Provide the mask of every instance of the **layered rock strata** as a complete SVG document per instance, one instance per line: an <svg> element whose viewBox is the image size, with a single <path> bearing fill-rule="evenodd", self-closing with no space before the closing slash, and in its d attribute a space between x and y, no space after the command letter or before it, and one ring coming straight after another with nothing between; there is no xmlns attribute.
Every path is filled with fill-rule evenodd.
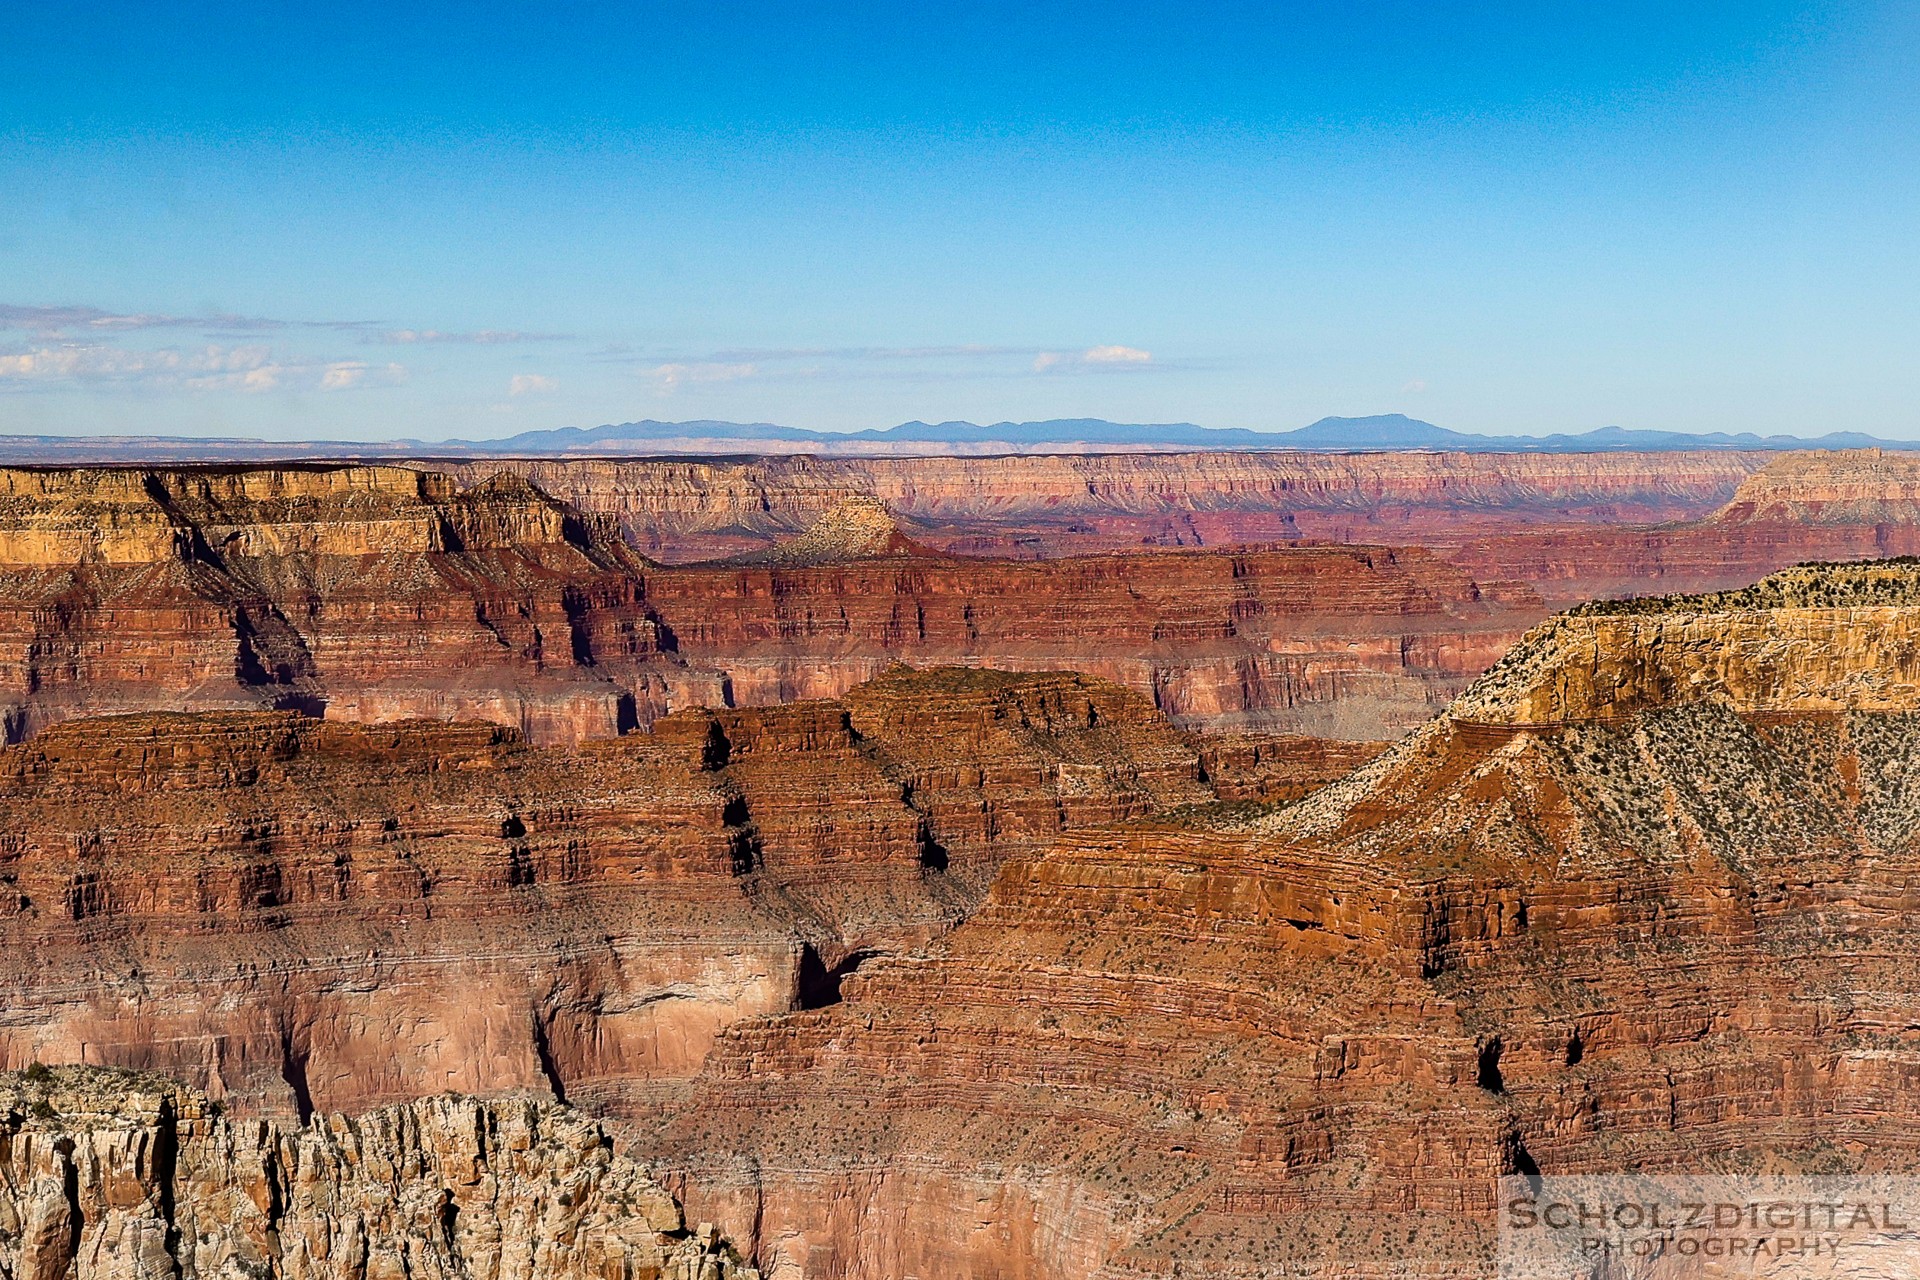
<svg viewBox="0 0 1920 1280"><path fill-rule="evenodd" d="M1725 452L1634 454L1271 453L1015 455L980 458L767 458L732 460L509 460L444 465L472 481L506 467L583 509L613 516L648 554L675 562L763 549L810 526L829 509L853 496L876 499L914 524L915 536L938 549L974 554L1035 556L1141 547L1230 545L1305 537L1346 542L1419 542L1425 534L1505 525L1647 523L1703 518L1730 498L1739 482L1761 467L1768 455Z"/></svg>
<svg viewBox="0 0 1920 1280"><path fill-rule="evenodd" d="M239 1108L282 1114L365 1107L440 1091L532 1088L582 1100L692 1074L729 1021L835 1000L841 979L874 957L911 951L961 919L1006 857L1069 830L1210 800L1195 750L1136 694L1083 676L899 671L836 702L670 715L648 732L569 748L531 748L501 726L420 722L360 727L278 712L151 715L64 722L0 756L0 1066L77 1062L168 1072Z"/></svg>
<svg viewBox="0 0 1920 1280"><path fill-rule="evenodd" d="M1724 589L1801 561L1874 558L1920 551L1915 463L1901 454L1858 450L1781 454L1454 455L1450 454L1212 454L920 459L761 459L726 462L549 460L504 463L585 509L610 514L651 554L673 562L763 548L799 532L848 497L878 499L905 521L911 536L932 549L1001 558L1055 556L1150 546L1213 547L1306 540L1423 546L1485 582L1524 582L1557 607L1594 597ZM464 474L479 477L486 467L468 463Z"/></svg>
<svg viewBox="0 0 1920 1280"><path fill-rule="evenodd" d="M658 567L640 558L611 529L611 514L583 515L516 477L495 475L464 489L441 474L379 467L0 472L0 716L12 740L69 715L157 708L282 707L377 723L418 715L492 718L541 743L614 735L691 705L755 705L840 694L899 660L1030 670L1080 668L1134 686L1186 725L1369 740L1415 725L1460 690L1555 599L1727 584L1810 554L1850 557L1904 545L1902 461L1863 455L1777 459L1711 521L1655 528L1595 524L1425 533L1434 550L1349 547L1083 555L1028 563L944 555L926 544L932 525L897 526L876 497L815 487L817 464L795 460L791 498L832 497L810 533L734 563ZM1150 467L1219 465L1222 502L1412 503L1422 474L1425 510L1516 512L1551 521L1554 492L1595 518L1694 491L1702 476L1640 474L1614 460L1535 459L1538 475L1470 459L1317 458L1308 473L1273 472L1274 458L1213 459L1107 458L1120 473L1087 472L1093 458L1003 460L1069 468L1097 502L1205 501L1204 468L1175 482ZM936 494L892 489L935 514L962 486L956 472ZM774 501L763 479L726 502ZM1782 518L1790 501L1831 520Z"/></svg>
<svg viewBox="0 0 1920 1280"><path fill-rule="evenodd" d="M1741 481L1724 505L1704 518L1654 525L1617 522L1578 525L1543 522L1535 527L1431 529L1414 540L1482 578L1524 581L1551 603L1563 605L1599 596L1615 597L1727 589L1800 562L1872 559L1920 553L1920 461L1876 449L1779 454Z"/></svg>
<svg viewBox="0 0 1920 1280"><path fill-rule="evenodd" d="M583 516L510 476L460 489L447 477L397 467L312 467L163 471L0 470L0 679L9 741L68 716L160 707L223 708L290 707L352 719L391 719L414 715L492 717L544 740L610 735L633 723L636 667L660 649L657 627L639 597L640 561L603 520Z"/></svg>
<svg viewBox="0 0 1920 1280"><path fill-rule="evenodd" d="M494 719L541 743L613 736L689 706L753 705L838 695L901 660L1022 670L1083 669L1135 687L1182 721L1374 739L1418 722L1492 660L1540 608L1528 591L1485 583L1419 552L1372 548L1094 556L1032 564L949 557L913 543L871 498L840 503L808 534L751 562L663 568L640 559L597 517L581 515L514 476L496 476L461 490L445 476L396 468L0 471L0 709L10 741L69 716L152 709L289 708L352 722L387 722L415 716Z"/></svg>
<svg viewBox="0 0 1920 1280"><path fill-rule="evenodd" d="M1423 720L1496 658L1541 611L1536 596L1522 588L1484 583L1420 551L1320 547L1237 552L1167 552L1016 562L901 554L801 566L775 564L690 566L648 572L644 594L686 663L724 679L721 699L745 705L836 695L897 661L1034 670L1074 668L1138 689L1184 725L1240 727L1341 738L1378 739Z"/></svg>
<svg viewBox="0 0 1920 1280"><path fill-rule="evenodd" d="M532 1099L429 1098L360 1115L327 1115L297 1127L229 1117L198 1092L157 1077L68 1068L0 1077L0 1272L16 1280L238 1280L239 1276L280 1280L456 1280L760 1280L708 1226L689 1232L673 1198L639 1166L616 1153L600 1126L568 1108Z"/></svg>
<svg viewBox="0 0 1920 1280"><path fill-rule="evenodd" d="M1763 525L1882 527L1920 525L1920 458L1877 449L1796 453L1779 456L1742 481L1724 508L1712 517L1718 523Z"/></svg>
<svg viewBox="0 0 1920 1280"><path fill-rule="evenodd" d="M865 1280L890 1275L1458 1277L1492 1275L1495 1193L1502 1174L1641 1170L1904 1171L1920 1149L1914 990L1920 989L1920 935L1912 927L1920 825L1920 695L1901 636L1920 613L1920 565L1809 568L1732 595L1599 608L1543 626L1445 715L1343 781L1272 814L1219 808L1075 833L1006 864L982 908L924 957L881 960L848 979L837 1006L732 1025L655 1141L692 1211L720 1220L769 1274Z"/></svg>

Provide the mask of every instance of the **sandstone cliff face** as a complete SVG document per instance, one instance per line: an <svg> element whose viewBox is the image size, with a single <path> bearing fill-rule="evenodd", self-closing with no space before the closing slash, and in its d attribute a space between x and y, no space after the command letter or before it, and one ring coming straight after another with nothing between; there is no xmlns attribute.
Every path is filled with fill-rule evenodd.
<svg viewBox="0 0 1920 1280"><path fill-rule="evenodd" d="M1706 510L1755 462L1735 455L1486 458L1445 455L1135 455L1053 458L520 464L593 510L583 514L517 477L360 466L0 472L0 721L13 741L67 716L144 709L282 707L367 723L421 716L494 719L542 743L610 736L683 708L836 696L896 661L1091 671L1138 688L1186 724L1374 740L1405 730L1445 703L1555 600L1731 585L1798 559L1882 554L1920 537L1901 513L1901 463L1866 455L1777 459L1712 521L1654 527L1619 522ZM948 556L941 546L1025 555L1102 546L1375 535L1419 537L1431 550L1367 547L1073 556L1035 564ZM674 551L756 548L742 563L661 568L642 561L612 530L616 520ZM1812 522L1782 518L1783 502L1822 516ZM811 531L769 550L775 536L806 524ZM1126 522L1180 526L1163 536Z"/></svg>
<svg viewBox="0 0 1920 1280"><path fill-rule="evenodd" d="M166 1071L239 1108L283 1114L364 1107L439 1091L532 1088L586 1100L692 1074L729 1021L836 999L839 979L872 957L917 947L964 916L1003 859L1067 830L1209 799L1194 749L1137 695L1081 676L897 672L841 702L669 716L648 733L571 748L529 748L507 729L479 724L345 725L280 712L142 716L61 723L0 757L0 1068L67 1061Z"/></svg>
<svg viewBox="0 0 1920 1280"><path fill-rule="evenodd" d="M1419 551L1325 547L1251 551L1083 556L1036 562L894 556L811 566L685 566L646 574L646 598L684 662L722 678L727 702L754 704L837 695L896 661L1027 670L1077 669L1139 689L1176 720L1193 726L1238 727L1374 740L1419 722L1487 666L1541 610L1526 589L1485 584Z"/></svg>
<svg viewBox="0 0 1920 1280"><path fill-rule="evenodd" d="M1772 524L1882 526L1910 526L1920 523L1920 459L1908 454L1866 449L1782 454L1742 481L1724 508L1714 515L1715 522L1760 525Z"/></svg>
<svg viewBox="0 0 1920 1280"><path fill-rule="evenodd" d="M1417 551L1362 548L1083 557L1029 564L947 557L913 543L871 497L840 501L811 532L747 562L663 568L643 562L596 517L583 516L515 477L497 476L463 489L446 476L397 468L319 467L272 470L0 472L0 716L14 742L68 716L159 709L289 708L340 720L381 723L417 716L495 720L540 743L613 736L690 706L756 705L837 696L900 660L1021 670L1080 669L1133 686L1181 721L1375 739L1419 722L1497 655L1542 610L1526 589L1483 582Z"/></svg>
<svg viewBox="0 0 1920 1280"><path fill-rule="evenodd" d="M796 1276L1488 1276L1496 1180L1502 1173L1651 1169L1904 1170L1920 1141L1911 1086L1920 1064L1910 1005L1920 966L1911 920L1919 825L1920 698L1896 633L1917 613L1910 566L1807 569L1748 592L1575 617L1543 628L1452 711L1342 782L1264 816L1238 807L1078 832L1006 864L981 909L922 958L883 959L848 978L837 1006L730 1026L656 1141L692 1211L722 1221L769 1274ZM1589 627L1631 624L1603 645L1627 683L1590 679ZM1594 697L1595 687L1636 689L1634 699Z"/></svg>
<svg viewBox="0 0 1920 1280"><path fill-rule="evenodd" d="M1750 587L1703 597L1660 597L1585 606L1545 623L1450 710L1452 717L1519 724L1616 718L1649 709L1710 700L1747 712L1898 711L1920 704L1920 652L1916 652L1915 628L1920 625L1920 562L1908 560L1846 565L1803 566L1775 574Z"/></svg>
<svg viewBox="0 0 1920 1280"><path fill-rule="evenodd" d="M615 516L645 551L668 560L688 560L751 550L805 529L829 509L853 496L873 497L915 524L915 536L939 549L1000 555L1046 555L1158 545L1226 545L1307 537L1349 542L1420 541L1416 535L1485 524L1654 522L1703 517L1728 499L1740 481L1763 465L1765 454L1699 453L1562 455L1199 453L930 458L774 458L729 462L670 460L528 460L448 466L470 481L505 467L587 511Z"/></svg>
<svg viewBox="0 0 1920 1280"><path fill-rule="evenodd" d="M444 1095L357 1116L330 1115L298 1127L227 1118L201 1094L161 1078L64 1068L32 1077L0 1076L0 1272L15 1280L262 1280L454 1280L759 1280L710 1229L690 1234L673 1199L642 1168L619 1156L599 1126L569 1109L530 1099L477 1100Z"/></svg>
<svg viewBox="0 0 1920 1280"><path fill-rule="evenodd" d="M9 741L67 716L159 707L293 707L349 719L382 720L417 715L480 716L510 723L543 741L612 734L633 721L630 668L658 650L656 628L638 597L635 574L642 564L611 531L508 476L460 490L446 477L396 467L0 472L0 684Z"/></svg>
<svg viewBox="0 0 1920 1280"><path fill-rule="evenodd" d="M1550 602L1563 605L1598 596L1628 596L1727 589L1800 562L1870 559L1920 553L1920 461L1875 449L1775 455L1742 481L1723 507L1704 518L1655 526L1550 526L1461 532L1438 527L1416 540L1482 578L1525 581Z"/></svg>

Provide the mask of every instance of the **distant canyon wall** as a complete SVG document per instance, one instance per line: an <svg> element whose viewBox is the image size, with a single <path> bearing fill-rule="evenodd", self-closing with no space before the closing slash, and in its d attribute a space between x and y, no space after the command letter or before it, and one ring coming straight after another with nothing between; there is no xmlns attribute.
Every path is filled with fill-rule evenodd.
<svg viewBox="0 0 1920 1280"><path fill-rule="evenodd" d="M1770 454L1703 451L1659 454L1237 453L1042 455L988 457L569 460L492 460L443 464L447 471L471 482L508 469L584 510L612 515L646 554L676 562L758 548L799 531L848 496L872 495L915 524L915 537L937 548L978 554L1027 555L1162 546L1198 546L1308 538L1353 542L1420 541L1408 534L1516 520L1531 523L1650 523L1701 518L1721 506Z"/></svg>
<svg viewBox="0 0 1920 1280"><path fill-rule="evenodd" d="M492 719L543 743L615 736L687 707L756 705L841 694L897 663L1092 672L1134 687L1186 726L1375 740L1422 722L1551 609L1588 598L1731 587L1797 561L1858 559L1920 550L1914 461L1867 452L1775 456L1761 472L1750 455L1134 455L979 459L557 462L476 465L457 475L393 465L0 470L0 719L15 742L67 717L162 709L292 709L370 724L420 716ZM853 503L865 521L899 519L849 543L824 528ZM745 559L666 564L637 551L628 534L667 557L738 551ZM1333 543L1388 533L1412 545Z"/></svg>
<svg viewBox="0 0 1920 1280"><path fill-rule="evenodd" d="M761 704L840 694L897 663L1088 671L1131 685L1181 721L1378 739L1430 715L1542 612L1528 590L1487 584L1417 549L1318 547L1093 555L1029 562L946 556L904 539L883 540L882 553L820 562L660 566L633 552L604 512L581 511L516 476L496 474L474 482L398 467L316 467L0 472L0 703L10 741L72 716L164 709L289 709L375 724L415 716L494 719L544 743L613 736L685 707Z"/></svg>

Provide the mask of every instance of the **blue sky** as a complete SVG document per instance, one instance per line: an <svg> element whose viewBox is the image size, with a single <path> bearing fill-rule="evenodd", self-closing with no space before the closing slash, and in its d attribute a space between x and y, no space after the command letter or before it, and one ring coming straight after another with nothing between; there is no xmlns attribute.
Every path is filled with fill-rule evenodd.
<svg viewBox="0 0 1920 1280"><path fill-rule="evenodd" d="M849 430L903 421L1085 416L1286 430L1325 415L1401 411L1464 430L1541 433L1603 426L1920 435L1920 4L1616 3L1594 4L619 5L303 6L40 4L12 11L0 50L0 431L238 433L283 438L477 437L632 419L717 417Z"/></svg>

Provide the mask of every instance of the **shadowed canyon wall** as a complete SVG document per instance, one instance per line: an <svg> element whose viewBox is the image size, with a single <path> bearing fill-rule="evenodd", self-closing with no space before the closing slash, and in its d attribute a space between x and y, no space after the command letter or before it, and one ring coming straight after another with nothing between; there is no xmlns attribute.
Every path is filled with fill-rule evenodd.
<svg viewBox="0 0 1920 1280"><path fill-rule="evenodd" d="M359 720L421 715L486 717L521 726L537 738L609 735L632 723L631 672L658 649L656 628L639 598L638 559L601 519L582 516L509 476L461 490L446 477L399 468L317 466L270 469L0 471L0 679L10 740L67 716L152 708L287 707Z"/></svg>
<svg viewBox="0 0 1920 1280"><path fill-rule="evenodd" d="M1866 454L1780 460L1676 524L1500 526L1426 547L1193 548L1002 561L946 555L864 493L840 494L791 542L743 537L734 560L664 567L638 555L611 525L524 482L370 467L5 473L0 520L0 653L14 738L0 764L0 1068L50 1061L163 1071L207 1092L57 1078L0 1089L2 1256L16 1279L68 1273L84 1241L109 1275L176 1265L196 1240L225 1277L326 1244L352 1266L281 1262L281 1275L443 1274L499 1239L545 1233L570 1248L513 1274L608 1274L616 1218L621 1275L731 1264L714 1234L686 1235L675 1199L769 1276L815 1278L1488 1275L1496 1178L1622 1168L1905 1169L1919 1150L1916 902L1920 564L1813 565L1719 594L1596 604L1541 622L1545 597L1593 581L1716 583L1759 560L1903 546L1920 477ZM1472 686L1392 748L1240 732L1189 736L1167 718L1380 732ZM554 1094L600 1113L630 1166L585 1121L529 1103L418 1102L447 1090ZM570 1149L613 1191L579 1208ZM375 1203L389 1164L427 1198Z"/></svg>
<svg viewBox="0 0 1920 1280"><path fill-rule="evenodd" d="M838 695L900 661L1024 670L1081 669L1130 685L1185 725L1374 740L1405 731L1442 706L1557 600L1734 585L1801 558L1855 558L1905 550L1914 540L1912 463L1871 453L1786 457L1742 481L1745 456L1200 455L990 459L525 464L592 510L582 511L509 474L461 483L440 473L371 466L0 472L0 685L10 740L67 716L170 707L289 708L362 723L426 716L495 719L542 743L611 736L691 705L754 705ZM1029 561L950 555L926 544L940 528L916 517L899 527L876 489L907 510L1004 531L1041 514L1064 530L1141 507L1231 520L1339 516L1338 536L1384 529L1425 540L1425 547L1295 545L1078 554ZM711 550L713 529L747 530L758 550L726 561L663 567L636 554L614 527L622 520L655 543L670 534ZM1621 519L1709 509L1731 494L1722 511L1692 523L1622 524ZM818 514L803 534L774 545L783 521ZM1104 545L1100 537L1063 534L1062 546Z"/></svg>

